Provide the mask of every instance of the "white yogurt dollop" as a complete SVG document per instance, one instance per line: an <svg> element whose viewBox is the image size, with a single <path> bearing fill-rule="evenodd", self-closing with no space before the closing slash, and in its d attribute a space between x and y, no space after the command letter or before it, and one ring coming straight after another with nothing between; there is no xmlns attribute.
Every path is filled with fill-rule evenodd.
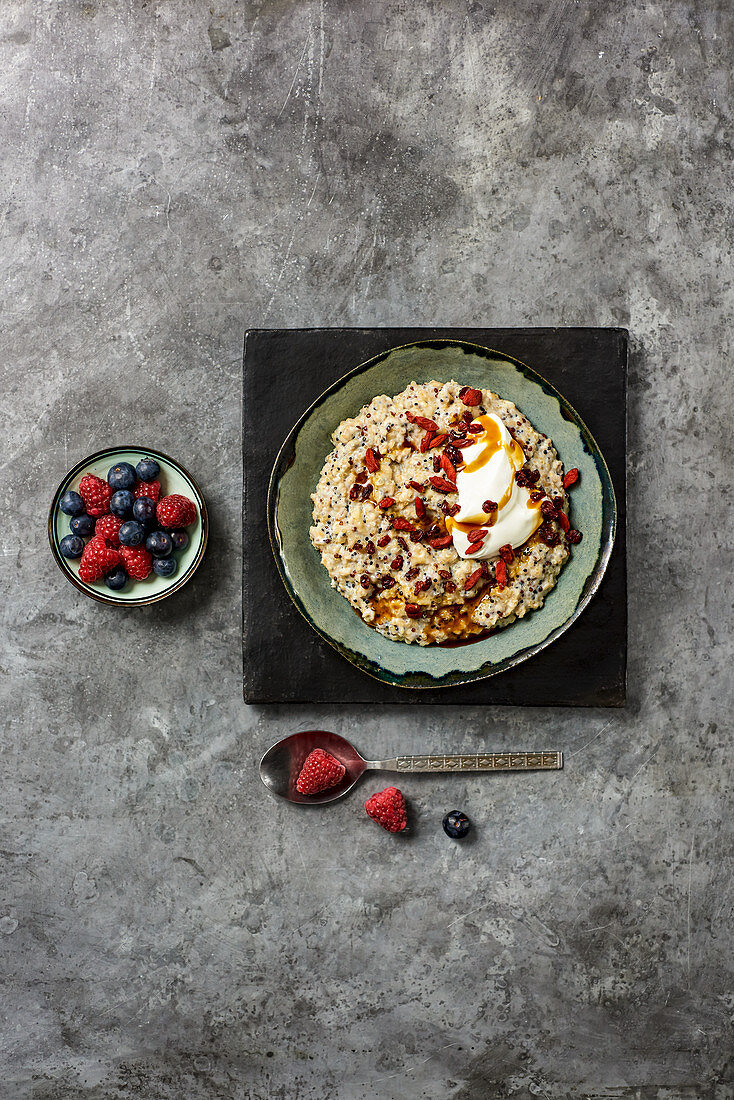
<svg viewBox="0 0 734 1100"><path fill-rule="evenodd" d="M457 486L460 509L456 516L447 518L446 525L452 535L454 547L461 557L482 560L498 557L500 547L510 544L514 549L524 544L543 521L538 504L531 501L529 491L516 484L514 473L522 467L525 457L521 447L513 438L500 418L492 413L478 418L484 429L472 446L462 449L464 468L457 473ZM469 555L469 531L480 527L486 530L481 549ZM498 505L497 511L490 514L484 513L483 506L488 499Z"/></svg>

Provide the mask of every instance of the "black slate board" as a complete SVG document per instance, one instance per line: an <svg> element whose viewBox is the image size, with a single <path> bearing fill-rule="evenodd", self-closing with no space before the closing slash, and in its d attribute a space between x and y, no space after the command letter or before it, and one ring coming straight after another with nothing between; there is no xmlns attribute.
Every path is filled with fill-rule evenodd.
<svg viewBox="0 0 734 1100"><path fill-rule="evenodd" d="M626 695L626 643L627 615L625 521L627 331L620 329L531 329L379 328L359 329L250 330L245 337L243 384L243 694L247 703L408 703L595 706L624 706ZM281 444L295 421L325 388L360 363L392 347L433 338L453 338L480 344L522 360L554 384L585 420L607 460L615 488L619 512L619 530L606 575L595 598L570 630L540 654L496 677L469 685L417 692L385 685L359 671L321 640L295 608L282 585L273 560L266 525L266 497L271 468Z"/></svg>

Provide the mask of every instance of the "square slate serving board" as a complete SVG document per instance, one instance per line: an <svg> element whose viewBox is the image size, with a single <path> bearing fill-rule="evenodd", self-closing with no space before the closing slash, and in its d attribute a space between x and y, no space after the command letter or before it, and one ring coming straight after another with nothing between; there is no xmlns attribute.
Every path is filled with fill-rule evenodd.
<svg viewBox="0 0 734 1100"><path fill-rule="evenodd" d="M620 329L557 329L372 328L360 329L250 330L245 335L243 385L243 690L246 703L369 703L624 706L626 696L626 644L627 616L625 518L627 331ZM266 524L266 498L271 469L284 438L300 415L332 383L360 363L394 346L438 338L452 338L482 345L524 361L557 387L580 414L599 444L609 466L618 503L619 524L615 546L600 590L575 624L556 642L521 665L481 682L449 688L416 691L384 684L359 671L323 641L299 614L282 585L273 560Z"/></svg>

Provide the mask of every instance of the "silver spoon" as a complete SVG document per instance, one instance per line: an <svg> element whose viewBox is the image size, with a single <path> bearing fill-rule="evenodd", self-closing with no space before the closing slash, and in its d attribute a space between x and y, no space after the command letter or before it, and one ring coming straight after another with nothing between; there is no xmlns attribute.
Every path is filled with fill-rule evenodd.
<svg viewBox="0 0 734 1100"><path fill-rule="evenodd" d="M364 759L351 743L339 735L326 731L313 730L296 733L279 741L264 754L260 763L260 775L263 782L273 794L296 803L314 805L332 801L343 796L351 790L366 770L379 770L397 772L446 772L558 770L563 768L562 752L516 752L440 755L402 756L392 759L374 761ZM345 775L338 784L315 795L302 795L295 789L298 775L308 754L316 748L323 748L337 758L346 768Z"/></svg>

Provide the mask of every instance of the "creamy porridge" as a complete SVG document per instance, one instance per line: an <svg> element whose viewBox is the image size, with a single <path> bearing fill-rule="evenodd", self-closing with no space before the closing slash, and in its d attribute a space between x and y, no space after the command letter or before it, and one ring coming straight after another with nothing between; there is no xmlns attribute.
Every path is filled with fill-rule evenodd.
<svg viewBox="0 0 734 1100"><path fill-rule="evenodd" d="M377 396L353 418L343 421L333 434L334 448L327 458L315 493L311 537L334 586L370 626L389 638L422 645L466 642L505 626L542 605L580 533L570 526L562 465L550 439L537 431L516 406L488 390L473 389L453 382L412 383L396 397ZM568 487L579 475L574 469L564 476Z"/></svg>

